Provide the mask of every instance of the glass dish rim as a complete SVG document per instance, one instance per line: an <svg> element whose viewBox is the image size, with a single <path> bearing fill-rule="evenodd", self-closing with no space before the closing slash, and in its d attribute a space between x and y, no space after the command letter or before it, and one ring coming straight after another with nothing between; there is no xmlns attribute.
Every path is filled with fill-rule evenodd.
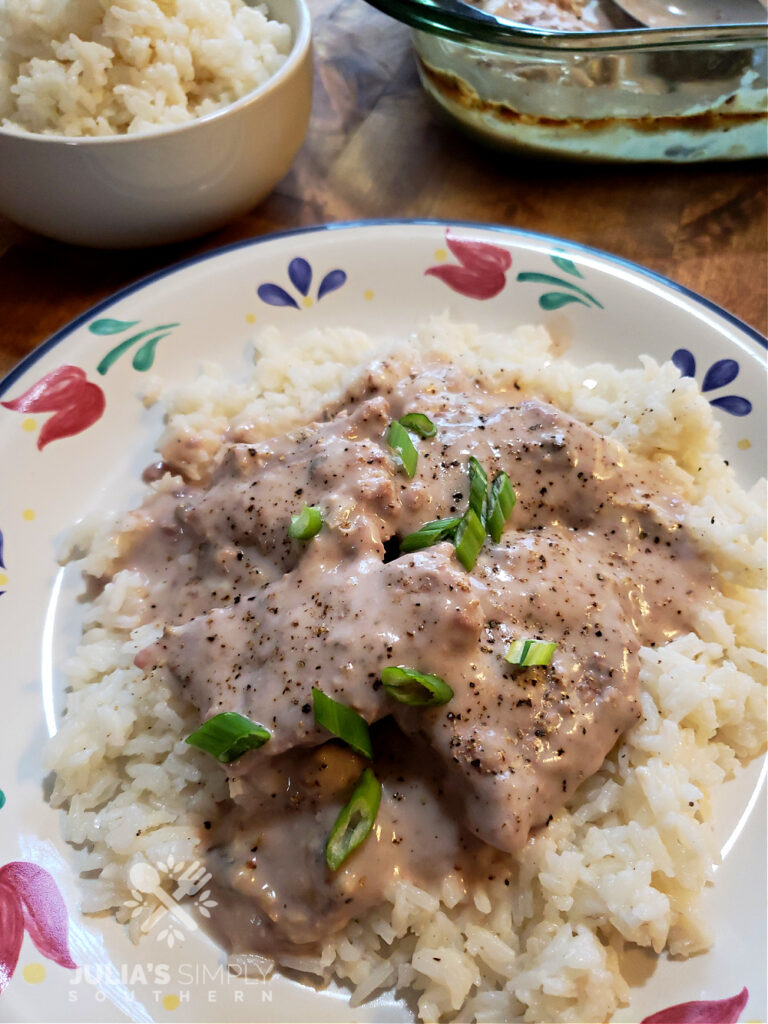
<svg viewBox="0 0 768 1024"><path fill-rule="evenodd" d="M641 28L621 29L599 32L567 32L513 23L487 13L462 0L366 0L370 5L413 29L454 40L474 44L485 42L506 47L541 51L586 52L592 53L668 49L699 49L717 44L766 44L766 23L661 29Z"/></svg>

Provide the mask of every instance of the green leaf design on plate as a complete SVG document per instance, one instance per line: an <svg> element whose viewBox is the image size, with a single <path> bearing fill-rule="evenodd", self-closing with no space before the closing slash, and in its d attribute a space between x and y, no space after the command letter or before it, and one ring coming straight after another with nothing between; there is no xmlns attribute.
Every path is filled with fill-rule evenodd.
<svg viewBox="0 0 768 1024"><path fill-rule="evenodd" d="M552 262L561 270L572 275L583 279L583 276L572 260L562 255L552 254L550 257Z"/></svg>
<svg viewBox="0 0 768 1024"><path fill-rule="evenodd" d="M106 318L95 321L89 325L88 330L95 335L110 335L122 332L135 326L139 321L123 321L115 319Z"/></svg>
<svg viewBox="0 0 768 1024"><path fill-rule="evenodd" d="M144 339L157 334L138 350L133 361L134 368L140 371L144 371L150 368L154 362L156 344L163 338L167 337L172 328L179 327L179 322L159 325L138 332L111 349L103 358L97 366L97 372L104 376L112 365L131 347Z"/></svg>
<svg viewBox="0 0 768 1024"><path fill-rule="evenodd" d="M517 282L530 282L539 283L566 289L577 293L598 308L603 309L603 305L589 293L571 282L552 275L536 272L522 272L517 275Z"/></svg>
<svg viewBox="0 0 768 1024"><path fill-rule="evenodd" d="M103 358L97 366L97 372L102 375L106 374L109 369L114 363L121 356L136 343L145 337L154 333L155 329L153 328L144 331L132 336L110 350Z"/></svg>
<svg viewBox="0 0 768 1024"><path fill-rule="evenodd" d="M575 295L558 292L548 292L541 295L538 300L541 308L549 311L557 309L570 303L578 303L588 307L587 302Z"/></svg>
<svg viewBox="0 0 768 1024"><path fill-rule="evenodd" d="M151 338L145 343L141 347L135 354L132 363L133 366L137 371L144 372L148 370L152 367L154 360L156 347L159 341L169 336L171 332L169 331Z"/></svg>

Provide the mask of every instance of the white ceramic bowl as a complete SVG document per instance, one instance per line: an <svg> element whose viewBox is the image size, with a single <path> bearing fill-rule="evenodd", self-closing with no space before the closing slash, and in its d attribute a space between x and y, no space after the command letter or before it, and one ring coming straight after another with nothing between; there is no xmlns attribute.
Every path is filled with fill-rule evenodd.
<svg viewBox="0 0 768 1024"><path fill-rule="evenodd" d="M306 134L311 104L312 74L310 19L305 0L267 0L271 16L291 26L294 44L284 66L262 86L221 110L185 124L158 131L131 135L79 138L22 133L0 128L0 212L20 225L65 242L100 247L132 247L177 241L209 231L244 213L266 196L289 168Z"/></svg>

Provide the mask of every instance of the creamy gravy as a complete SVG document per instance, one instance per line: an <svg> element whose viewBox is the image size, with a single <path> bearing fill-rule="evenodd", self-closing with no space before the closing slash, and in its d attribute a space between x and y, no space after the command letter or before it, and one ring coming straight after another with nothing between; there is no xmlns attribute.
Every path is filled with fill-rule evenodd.
<svg viewBox="0 0 768 1024"><path fill-rule="evenodd" d="M218 915L231 949L261 951L313 943L378 901L394 877L421 884L454 871L468 883L488 866L478 851L492 848L515 853L599 766L618 738L639 717L637 652L692 629L691 608L709 599L713 581L683 528L684 503L665 489L654 467L543 401L522 400L513 393L491 394L449 366L439 364L413 371L385 362L326 421L266 442L230 444L209 482L154 495L135 514L124 563L146 576L149 617L166 623L162 638L136 659L143 668L163 664L204 720L221 711L236 711L269 728L271 741L227 767L233 801L205 834L231 913ZM354 708L376 727L374 768L384 793L375 831L334 875L324 864L324 843L361 770L361 761L313 724L312 686ZM503 468L512 481L518 500L498 546L487 540L472 572L465 572L448 542L397 558L397 539L431 520L463 512L468 500L468 456L478 457L490 479ZM378 682L386 664L408 666L443 677L455 691L452 701L437 708L411 708L391 700ZM389 422L409 411L425 412L437 426L436 438L417 441L419 465L412 481L399 471L385 440ZM502 660L511 639L534 636L559 643L551 666L520 670ZM325 528L309 542L289 539L287 524L304 503L324 508Z"/></svg>
<svg viewBox="0 0 768 1024"><path fill-rule="evenodd" d="M297 750L266 761L240 791L233 809L211 825L209 867L219 882L217 893L230 909L216 915L215 927L228 948L243 952L271 953L317 943L349 920L381 902L388 885L397 878L434 889L450 874L463 886L494 869L491 849L468 836L456 819L444 788L441 769L424 744L408 741L389 718L372 729L377 779L382 783L382 798L374 829L360 848L333 873L325 865L325 844L339 810L345 803L367 761L335 741ZM229 892L222 893L222 879Z"/></svg>

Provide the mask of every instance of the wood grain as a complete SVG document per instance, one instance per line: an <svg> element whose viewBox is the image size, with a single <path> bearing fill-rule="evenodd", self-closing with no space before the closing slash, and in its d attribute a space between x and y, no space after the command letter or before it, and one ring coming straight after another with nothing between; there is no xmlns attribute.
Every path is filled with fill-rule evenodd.
<svg viewBox="0 0 768 1024"><path fill-rule="evenodd" d="M4 373L40 342L102 298L147 274L198 253L239 239L326 221L408 217L491 222L551 234L599 248L645 265L699 292L763 332L768 334L768 184L763 164L755 162L693 166L592 164L535 160L480 147L444 121L421 91L407 30L358 0L312 0L316 66L313 111L308 137L290 173L267 200L237 223L195 242L153 249L105 253L63 245L29 234L0 219L0 373Z"/></svg>

